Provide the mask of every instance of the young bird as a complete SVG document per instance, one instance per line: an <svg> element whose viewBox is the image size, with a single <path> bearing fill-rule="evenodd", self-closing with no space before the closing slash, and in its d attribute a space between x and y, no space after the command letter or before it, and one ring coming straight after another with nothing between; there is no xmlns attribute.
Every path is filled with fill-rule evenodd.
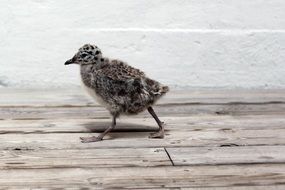
<svg viewBox="0 0 285 190"><path fill-rule="evenodd" d="M116 118L121 114L131 115L132 114L137 114L147 109L148 111L156 121L159 127L159 131L150 135L150 138L164 138L164 128L163 123L159 119L151 106L170 89L166 86L165 86L156 81L149 78L141 71L130 66L124 62L117 60L112 60L102 56L102 52L97 46L89 44L85 44L73 57L72 59L66 61L64 65L75 64L80 64L80 72L83 85L87 91L95 100L109 111L112 116L112 125L97 137L80 137L82 143L101 141L105 135L113 129L116 125Z"/></svg>

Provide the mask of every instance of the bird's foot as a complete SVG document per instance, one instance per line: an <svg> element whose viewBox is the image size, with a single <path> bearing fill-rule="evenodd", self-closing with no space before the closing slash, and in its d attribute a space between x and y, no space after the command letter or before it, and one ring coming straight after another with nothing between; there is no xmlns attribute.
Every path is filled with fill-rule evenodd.
<svg viewBox="0 0 285 190"><path fill-rule="evenodd" d="M95 142L102 141L103 139L99 137L91 136L93 137L80 137L82 143L86 143Z"/></svg>
<svg viewBox="0 0 285 190"><path fill-rule="evenodd" d="M149 136L149 138L159 138L163 139L164 137L164 132L165 131L161 130L155 133L151 133Z"/></svg>

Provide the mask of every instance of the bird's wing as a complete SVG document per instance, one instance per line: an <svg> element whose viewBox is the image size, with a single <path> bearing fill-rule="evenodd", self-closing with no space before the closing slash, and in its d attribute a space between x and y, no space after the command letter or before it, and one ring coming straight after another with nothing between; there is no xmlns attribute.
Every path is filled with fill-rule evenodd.
<svg viewBox="0 0 285 190"><path fill-rule="evenodd" d="M128 65L127 64L117 60L114 60L109 63L105 65L100 69L96 71L97 81L96 80L97 86L103 84L106 86L102 86L102 90L104 90L106 94L111 94L113 98L118 98L121 96L125 96L129 94L136 94L140 93L143 88L143 82L142 78L145 76L143 72Z"/></svg>
<svg viewBox="0 0 285 190"><path fill-rule="evenodd" d="M157 96L161 95L167 92L169 87L163 86L158 82L147 77L146 77L144 73L138 69L134 68L123 62L118 60L114 60L107 64L97 71L98 78L105 79L105 81L108 81L107 84L112 85L112 88L106 88L114 94L118 96L123 96L127 94L125 93L132 94L136 94L140 96L144 96L148 97Z"/></svg>
<svg viewBox="0 0 285 190"><path fill-rule="evenodd" d="M129 104L140 105L146 105L151 104L168 91L168 87L160 85L162 84L145 76L143 72L128 65L122 62L116 60L104 65L101 69L97 69L94 77L98 80L94 80L92 85L99 89L97 93L107 102L114 103L123 107L126 106L128 107Z"/></svg>
<svg viewBox="0 0 285 190"><path fill-rule="evenodd" d="M124 96L128 94L129 93L133 93L140 83L138 83L139 79L143 76L144 76L144 73L122 62L118 61L113 61L105 64L99 69L94 70L92 78L95 79L91 81L93 87L96 88L102 92L100 93L111 95L112 98L116 98L119 96Z"/></svg>
<svg viewBox="0 0 285 190"><path fill-rule="evenodd" d="M123 62L118 60L113 60L108 64L104 65L99 71L98 69L98 74L110 78L111 80L118 81L125 81L129 79L132 79L144 77L145 75L143 72L138 69L134 68Z"/></svg>
<svg viewBox="0 0 285 190"><path fill-rule="evenodd" d="M97 89L96 93L100 95L105 101L111 105L117 105L124 109L130 109L131 105L137 104L138 105L147 105L151 100L152 102L152 97L145 87L145 76L143 72L128 65L121 62L112 62L111 64L109 63L97 70L93 74L95 75L91 78L97 79L92 81L92 86Z"/></svg>

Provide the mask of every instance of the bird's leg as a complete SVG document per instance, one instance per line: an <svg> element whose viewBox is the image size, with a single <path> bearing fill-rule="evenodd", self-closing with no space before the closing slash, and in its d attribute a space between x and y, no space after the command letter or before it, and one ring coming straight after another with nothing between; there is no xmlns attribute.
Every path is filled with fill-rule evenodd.
<svg viewBox="0 0 285 190"><path fill-rule="evenodd" d="M80 137L82 143L96 142L99 141L103 140L103 137L113 129L115 128L116 124L116 116L113 116L113 118L111 126L109 127L102 133L97 137L93 136L94 137Z"/></svg>
<svg viewBox="0 0 285 190"><path fill-rule="evenodd" d="M148 111L153 117L156 121L159 127L159 131L157 133L153 133L148 137L151 138L164 138L164 129L163 122L160 121L158 117L155 113L152 107L150 107L149 106Z"/></svg>

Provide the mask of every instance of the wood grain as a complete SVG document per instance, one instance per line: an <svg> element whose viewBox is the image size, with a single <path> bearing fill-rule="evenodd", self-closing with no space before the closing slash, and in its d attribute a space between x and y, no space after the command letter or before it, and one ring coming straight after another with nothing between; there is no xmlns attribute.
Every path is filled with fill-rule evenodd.
<svg viewBox="0 0 285 190"><path fill-rule="evenodd" d="M164 166L168 166L172 165L164 149L162 148L128 148L124 149L72 149L50 150L32 150L26 149L0 150L0 169L12 169L25 168L29 169L44 168L101 168L112 167L143 167Z"/></svg>
<svg viewBox="0 0 285 190"><path fill-rule="evenodd" d="M236 116L220 115L222 116L212 115L200 115L196 116L174 117L164 117L160 119L165 122L166 126L165 127L167 131L202 131L219 130L223 131L248 130L280 129L284 129L285 125L285 117L282 115L264 115ZM38 134L47 133L79 133L102 132L110 125L111 119L82 119L61 119L23 120L2 120L0 123L0 134L15 133L40 133ZM117 125L113 132L148 132L157 130L158 127L153 118L120 117L117 121Z"/></svg>
<svg viewBox="0 0 285 190"><path fill-rule="evenodd" d="M191 166L177 167L168 166L160 167L134 167L112 168L77 168L43 169L37 169L36 171L32 169L2 170L0 174L0 187L5 187L9 186L20 187L26 186L31 187L63 187L67 188L76 187L86 187L100 189L132 189L136 188L141 189L145 188L150 189L160 188L213 187L253 186L260 186L281 185L285 183L285 165L273 164L274 165L269 164L265 165L242 165L220 166L199 166L189 167Z"/></svg>
<svg viewBox="0 0 285 190"><path fill-rule="evenodd" d="M154 109L160 117L171 116L176 117L180 116L201 115L209 114L210 115L230 115L234 116L245 115L285 115L285 104L261 104L257 105L253 104L243 105L245 104L237 105L189 105L187 104L183 105L179 105L155 106ZM5 119L23 120L32 119L68 119L89 118L99 119L110 118L110 115L107 110L102 107L0 107L0 119L4 120ZM144 112L135 116L136 117L150 117L149 113Z"/></svg>
<svg viewBox="0 0 285 190"><path fill-rule="evenodd" d="M272 129L256 130L238 130L233 131L227 130L219 130L199 131L167 131L164 139L148 139L149 132L120 132L110 133L106 136L104 141L95 143L81 144L78 137L98 135L98 133L57 133L35 134L6 134L0 136L0 149L10 149L14 147L26 147L30 149L68 149L77 148L75 149L84 148L116 148L139 147L143 148L152 147L173 147L206 146L242 146L265 145L285 145L285 137L284 139L285 129L278 129L270 130Z"/></svg>
<svg viewBox="0 0 285 190"><path fill-rule="evenodd" d="M84 144L80 142L79 137L97 135L108 127L111 121L109 113L82 93L80 89L37 89L33 90L13 89L0 89L0 189L151 189L228 189L237 190L254 189L258 190L265 189L285 190L285 90L246 90L194 89L190 91L173 91L163 99L154 108L158 115L165 123L165 139L148 139L149 133L158 130L157 125L152 117L145 112L134 117L123 116L119 119L116 129L106 136L105 140L100 142Z"/></svg>
<svg viewBox="0 0 285 190"><path fill-rule="evenodd" d="M193 89L188 91L171 89L171 91L162 99L157 104L183 104L187 103L210 104L222 104L242 102L243 103L258 103L281 102L285 102L285 89L252 89L250 90L244 89ZM91 99L81 88L59 89L24 89L2 88L0 91L0 106L31 106L35 107L42 106L76 106L99 105Z"/></svg>
<svg viewBox="0 0 285 190"><path fill-rule="evenodd" d="M285 163L285 146L247 146L243 147L205 147L169 148L166 149L168 153L171 157L171 159L175 166L188 165L218 165L218 164L222 165L245 164L272 163Z"/></svg>

